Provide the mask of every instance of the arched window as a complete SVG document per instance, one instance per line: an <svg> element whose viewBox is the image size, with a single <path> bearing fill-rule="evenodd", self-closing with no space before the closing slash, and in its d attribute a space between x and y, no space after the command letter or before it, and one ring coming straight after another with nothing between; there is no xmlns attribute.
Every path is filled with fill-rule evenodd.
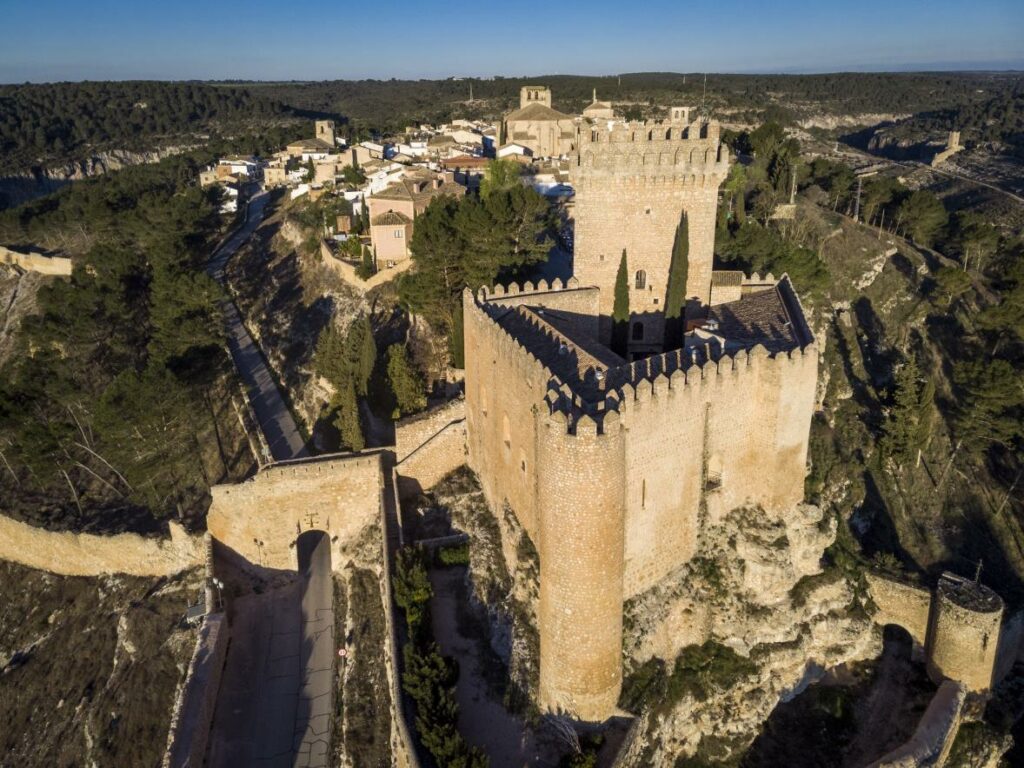
<svg viewBox="0 0 1024 768"><path fill-rule="evenodd" d="M707 461L705 485L705 490L710 492L720 490L722 486L723 466L722 460L720 455L716 453L711 455Z"/></svg>
<svg viewBox="0 0 1024 768"><path fill-rule="evenodd" d="M502 427L502 434L505 447L509 450L511 449L511 445L510 422L507 414L503 414Z"/></svg>
<svg viewBox="0 0 1024 768"><path fill-rule="evenodd" d="M646 288L646 274L645 270L638 270L635 274L635 289L641 290Z"/></svg>
<svg viewBox="0 0 1024 768"><path fill-rule="evenodd" d="M644 337L644 327L642 322L638 321L633 323L632 330L632 341L642 341Z"/></svg>

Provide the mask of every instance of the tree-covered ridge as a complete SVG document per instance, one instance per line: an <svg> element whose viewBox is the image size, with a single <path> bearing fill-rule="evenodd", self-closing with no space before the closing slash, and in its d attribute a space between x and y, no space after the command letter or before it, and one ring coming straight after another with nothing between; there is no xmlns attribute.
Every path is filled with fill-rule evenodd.
<svg viewBox="0 0 1024 768"><path fill-rule="evenodd" d="M19 170L80 157L86 152L108 149L150 149L164 141L215 129L230 130L263 120L285 116L289 113L283 105L244 88L216 87L193 83L139 82L91 82L0 86L0 170Z"/></svg>
<svg viewBox="0 0 1024 768"><path fill-rule="evenodd" d="M373 130L397 132L415 121L438 122L460 117L492 119L517 106L521 86L540 83L552 87L556 109L577 113L590 102L595 88L599 97L623 105L632 104L649 112L656 105L680 104L695 107L705 103L713 112L722 108L747 111L754 120L757 113L772 108L772 116L792 119L817 113L845 115L863 113L902 113L935 110L983 101L1014 88L1020 75L991 73L839 73L816 75L707 75L706 92L703 73L636 73L606 76L543 75L529 78L502 77L435 80L347 80L295 83L230 83L302 110L334 115L351 121L349 128L357 136Z"/></svg>
<svg viewBox="0 0 1024 768"><path fill-rule="evenodd" d="M217 409L223 407L231 372L223 340L219 286L202 271L211 240L221 229L214 192L199 189L194 180L194 168L209 157L178 156L153 165L139 166L73 185L56 194L0 215L0 232L29 239L71 225L86 231L92 247L76 260L70 281L56 280L39 290L37 313L25 319L17 336L18 347L0 370L0 494L5 512L59 527L145 527L146 521L176 513L187 517L205 510L208 486L228 472L238 448L219 428ZM204 458L212 452L221 456L212 463Z"/></svg>
<svg viewBox="0 0 1024 768"><path fill-rule="evenodd" d="M1020 79L1013 90L1000 93L985 100L918 114L889 128L887 132L898 138L920 139L939 136L948 131L956 130L961 132L961 142L966 144L992 142L1007 144L1014 148L1018 154L1024 154L1024 79Z"/></svg>

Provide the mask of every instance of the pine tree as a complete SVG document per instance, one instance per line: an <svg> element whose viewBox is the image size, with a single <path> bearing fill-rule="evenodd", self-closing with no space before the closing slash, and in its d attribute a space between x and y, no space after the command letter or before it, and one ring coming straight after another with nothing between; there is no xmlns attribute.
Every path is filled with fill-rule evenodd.
<svg viewBox="0 0 1024 768"><path fill-rule="evenodd" d="M687 216L684 211L676 232L665 300L665 335L664 344L666 349L673 349L682 345L685 323L686 285L688 277L688 259L689 245Z"/></svg>
<svg viewBox="0 0 1024 768"><path fill-rule="evenodd" d="M627 255L626 250L623 249L614 287L614 299L612 317L612 349L621 355L625 355L627 350L628 328L630 314L629 305L629 293Z"/></svg>
<svg viewBox="0 0 1024 768"><path fill-rule="evenodd" d="M404 344L396 343L389 347L387 353L387 378L397 404L396 415L401 416L421 410L426 406L425 386L422 378L410 361Z"/></svg>
<svg viewBox="0 0 1024 768"><path fill-rule="evenodd" d="M922 383L916 360L911 356L895 375L894 404L883 427L884 433L880 446L883 455L894 459L898 465L909 459L927 443L931 430L931 411L935 388L930 380Z"/></svg>
<svg viewBox="0 0 1024 768"><path fill-rule="evenodd" d="M348 381L337 394L332 402L336 412L334 426L338 429L342 446L351 451L361 451L365 446L365 441L362 430L357 397L352 382Z"/></svg>

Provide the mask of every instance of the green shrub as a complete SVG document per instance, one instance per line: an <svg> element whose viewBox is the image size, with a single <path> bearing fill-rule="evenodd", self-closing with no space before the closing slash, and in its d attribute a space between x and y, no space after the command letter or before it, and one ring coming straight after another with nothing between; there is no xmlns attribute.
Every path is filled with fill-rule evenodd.
<svg viewBox="0 0 1024 768"><path fill-rule="evenodd" d="M438 552L438 560L442 566L468 566L470 561L468 543L448 546L441 548Z"/></svg>

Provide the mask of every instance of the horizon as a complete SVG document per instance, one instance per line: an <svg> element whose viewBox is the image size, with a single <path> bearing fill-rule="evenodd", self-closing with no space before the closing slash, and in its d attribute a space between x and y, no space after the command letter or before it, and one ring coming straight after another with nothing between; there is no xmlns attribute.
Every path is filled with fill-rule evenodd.
<svg viewBox="0 0 1024 768"><path fill-rule="evenodd" d="M186 0L169 17L162 8L137 6L124 0L103 0L86 8L68 0L48 0L4 9L10 36L0 57L0 84L130 80L287 82L296 81L538 77L555 73L583 76L611 76L624 73L670 72L733 75L1024 71L1024 5L1010 0L978 0L967 13L951 0L894 5L878 0L866 0L855 13L802 0L781 0L768 10L751 0L738 0L730 14L702 12L657 0L637 13L605 0L560 6L560 22L509 29L496 22L502 15L481 16L399 0L384 13L362 6L349 9L300 1L284 10L263 0L246 5L243 11ZM529 1L519 7L517 19L550 19L548 5Z"/></svg>
<svg viewBox="0 0 1024 768"><path fill-rule="evenodd" d="M570 77L591 78L631 77L657 75L736 77L804 77L867 74L892 75L957 75L986 74L1001 75L1024 74L1024 60L1011 62L982 62L975 66L970 63L942 65L944 64L911 66L905 69L858 69L773 71L769 70L727 71L676 71L668 70L628 71L609 73L577 72L545 72L529 74L455 74L430 77L402 77L378 76L319 78L283 78L279 79L250 77L192 78L144 78L140 77L45 80L0 81L1 86L75 84L106 82L148 82L212 84L265 84L347 82L368 82L471 81L517 80Z"/></svg>

